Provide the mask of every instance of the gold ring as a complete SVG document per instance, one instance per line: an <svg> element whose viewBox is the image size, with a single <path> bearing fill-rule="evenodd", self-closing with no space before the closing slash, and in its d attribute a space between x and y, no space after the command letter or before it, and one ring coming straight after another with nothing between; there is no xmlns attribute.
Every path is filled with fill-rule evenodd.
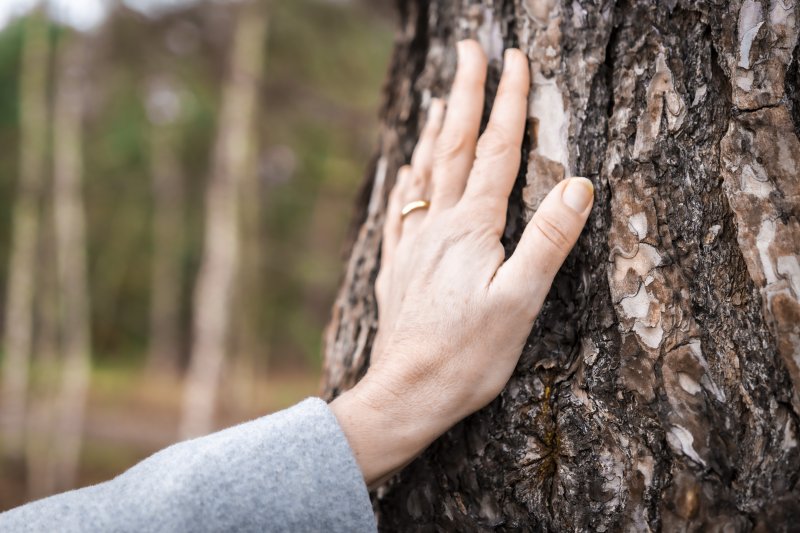
<svg viewBox="0 0 800 533"><path fill-rule="evenodd" d="M401 219L403 219L410 214L415 211L419 209L428 209L430 205L430 202L423 200L418 200L407 203L402 209L401 212Z"/></svg>

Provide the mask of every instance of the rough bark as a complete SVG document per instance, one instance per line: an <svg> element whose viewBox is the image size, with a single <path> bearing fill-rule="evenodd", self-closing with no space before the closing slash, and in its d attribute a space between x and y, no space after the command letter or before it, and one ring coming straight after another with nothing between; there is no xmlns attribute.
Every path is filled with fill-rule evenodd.
<svg viewBox="0 0 800 533"><path fill-rule="evenodd" d="M558 275L509 384L498 399L445 434L400 475L376 493L374 501L381 528L388 531L592 530L739 531L793 530L800 516L798 425L800 378L800 226L800 179L798 29L800 10L795 0L568 0L410 0L400 2L400 31L386 89L380 150L366 183L356 222L358 230L326 340L325 391L330 397L351 386L365 373L377 322L373 291L386 198L398 167L409 160L430 96L445 95L454 71L453 41L468 36L481 40L490 58L488 103L498 80L502 48L517 45L529 55L533 77L523 164L510 200L504 243L511 254L527 219L545 191L566 175L585 175L596 183L597 205L577 246Z"/></svg>
<svg viewBox="0 0 800 533"><path fill-rule="evenodd" d="M11 460L17 461L23 458L27 395L30 363L33 341L33 325L35 290L34 281L38 243L41 189L45 178L47 155L47 82L49 50L47 23L43 15L39 12L27 17L19 80L20 100L20 170L12 219L12 234L5 314L4 349L2 371L2 398L0 402L0 413L3 424L3 453Z"/></svg>
<svg viewBox="0 0 800 533"><path fill-rule="evenodd" d="M239 205L240 181L243 174L256 166L250 162L254 155L255 123L258 89L263 72L263 55L266 18L263 6L256 2L247 2L240 7L230 50L229 72L223 88L219 123L206 199L206 230L204 256L194 295L193 340L184 398L183 415L180 432L184 438L206 433L213 429L213 420L219 383L229 339L232 301L240 258Z"/></svg>

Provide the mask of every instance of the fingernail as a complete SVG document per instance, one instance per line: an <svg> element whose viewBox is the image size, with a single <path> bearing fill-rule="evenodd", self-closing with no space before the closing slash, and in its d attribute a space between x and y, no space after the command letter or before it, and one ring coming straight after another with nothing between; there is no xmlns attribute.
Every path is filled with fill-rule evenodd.
<svg viewBox="0 0 800 533"><path fill-rule="evenodd" d="M591 181L582 177L572 177L562 192L562 202L576 212L583 213L593 200L594 194L594 188Z"/></svg>

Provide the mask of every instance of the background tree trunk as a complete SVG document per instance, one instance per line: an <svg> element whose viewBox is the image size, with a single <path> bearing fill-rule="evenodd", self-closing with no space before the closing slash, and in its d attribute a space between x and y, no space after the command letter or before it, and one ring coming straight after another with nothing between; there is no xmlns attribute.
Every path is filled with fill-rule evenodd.
<svg viewBox="0 0 800 533"><path fill-rule="evenodd" d="M58 439L55 467L56 489L63 490L76 486L82 444L84 419L91 367L90 317L87 260L86 219L82 189L84 165L83 151L84 83L87 72L87 40L80 36L68 33L60 38L58 64L59 77L55 95L53 129L54 170L53 175L53 210L55 227L56 261L59 301L58 327L62 365L61 385L57 401L54 437Z"/></svg>
<svg viewBox="0 0 800 533"><path fill-rule="evenodd" d="M50 49L47 23L43 15L38 12L30 16L26 22L19 87L20 95L19 113L20 131L20 169L12 220L13 232L12 236L5 313L2 395L0 402L0 413L3 424L3 439L2 448L5 456L15 462L23 459L29 368L33 343L35 287L34 282L38 244L41 193L46 171L47 154L48 78Z"/></svg>
<svg viewBox="0 0 800 533"><path fill-rule="evenodd" d="M35 338L33 339L30 365L31 379L27 387L25 448L27 497L31 500L48 496L57 491L55 460L59 440L54 437L55 422L61 373L59 355L60 348L59 331L59 291L56 263L56 227L53 210L45 208L40 214L40 229L38 239L37 264L34 268L36 283L34 306ZM48 184L42 192L43 206L53 205L53 188Z"/></svg>
<svg viewBox="0 0 800 533"><path fill-rule="evenodd" d="M253 403L257 385L255 376L266 374L269 354L264 339L263 315L261 307L264 297L264 278L266 273L265 256L265 245L267 238L264 229L264 220L266 193L260 178L257 146L251 146L252 152L239 171L239 216L240 258L234 291L234 300L231 362L225 387L232 405L243 410ZM267 64L267 33L261 36L262 43L261 62ZM266 4L261 4L261 17L264 17L265 32L269 30L269 15ZM259 124L251 132L258 137Z"/></svg>
<svg viewBox="0 0 800 533"><path fill-rule="evenodd" d="M798 424L800 380L800 224L800 179L796 176L800 154L800 101L797 39L800 10L795 0L619 0L409 0L400 2L400 30L386 90L380 150L366 184L356 220L358 231L326 341L325 391L330 397L353 385L366 370L377 321L372 286L379 264L379 246L386 199L398 167L409 160L430 96L445 95L455 68L453 41L468 36L481 40L490 59L489 104L498 79L504 46L519 46L531 59L532 89L522 167L510 201L504 243L511 254L529 216L547 189L567 175L586 175L596 183L597 204L579 243L558 276L508 386L496 401L455 427L374 496L381 528L390 531L583 530L745 531L791 530L800 519Z"/></svg>
<svg viewBox="0 0 800 533"><path fill-rule="evenodd" d="M181 357L181 326L180 321L184 251L185 212L184 201L184 178L178 154L180 144L178 123L182 107L180 90L169 77L163 74L152 79L146 96L147 113L152 126L149 143L153 209L153 249L152 260L148 368L153 374L166 373L173 378L179 373Z"/></svg>
<svg viewBox="0 0 800 533"><path fill-rule="evenodd" d="M255 1L240 5L230 50L229 74L224 84L218 129L206 199L206 226L204 257L194 293L193 341L184 397L183 416L180 432L182 437L198 436L212 430L217 394L225 353L228 348L232 300L240 259L239 187L243 174L255 168L251 161L255 154L256 114L258 91L263 72L263 58L266 18L264 6Z"/></svg>

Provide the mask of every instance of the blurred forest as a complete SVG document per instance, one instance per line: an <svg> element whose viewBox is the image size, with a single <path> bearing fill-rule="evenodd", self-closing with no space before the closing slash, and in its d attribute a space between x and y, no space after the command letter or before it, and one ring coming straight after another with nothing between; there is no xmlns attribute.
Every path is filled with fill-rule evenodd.
<svg viewBox="0 0 800 533"><path fill-rule="evenodd" d="M146 14L115 4L102 24L84 33L64 24L40 7L0 29L0 445L0 511L47 494L108 479L152 452L175 441L281 409L318 390L321 336L342 271L341 252L361 174L375 145L378 101L392 42L392 7L368 0L203 2Z"/></svg>

